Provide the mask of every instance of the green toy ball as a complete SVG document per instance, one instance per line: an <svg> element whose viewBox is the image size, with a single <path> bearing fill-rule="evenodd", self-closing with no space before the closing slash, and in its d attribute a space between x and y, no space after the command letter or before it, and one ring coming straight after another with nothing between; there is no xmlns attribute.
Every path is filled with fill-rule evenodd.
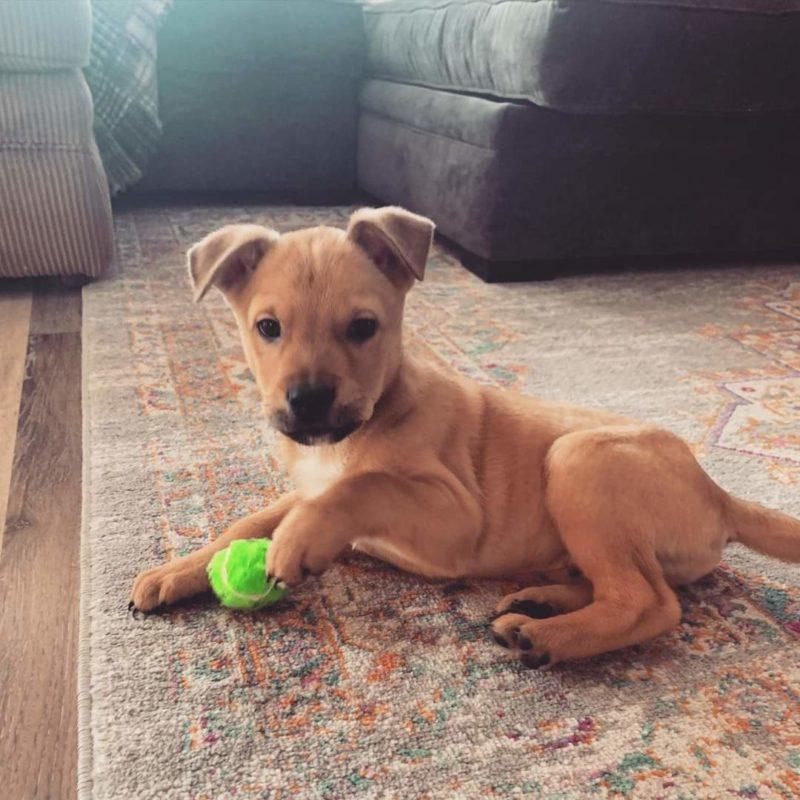
<svg viewBox="0 0 800 800"><path fill-rule="evenodd" d="M266 558L270 543L270 539L245 539L234 541L226 548L216 553L208 564L207 572L212 589L223 606L234 609L247 610L255 610L275 604L286 595L287 589L275 586L275 580L268 581L266 573Z"/></svg>

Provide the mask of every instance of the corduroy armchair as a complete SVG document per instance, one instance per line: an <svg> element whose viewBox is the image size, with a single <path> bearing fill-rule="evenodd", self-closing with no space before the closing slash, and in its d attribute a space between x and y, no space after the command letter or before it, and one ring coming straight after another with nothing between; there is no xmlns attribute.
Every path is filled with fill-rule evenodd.
<svg viewBox="0 0 800 800"><path fill-rule="evenodd" d="M0 5L0 277L51 275L98 277L110 263L113 251L113 229L107 184L92 132L92 98L81 71L88 58L91 33L91 8L89 0L4 0Z"/></svg>

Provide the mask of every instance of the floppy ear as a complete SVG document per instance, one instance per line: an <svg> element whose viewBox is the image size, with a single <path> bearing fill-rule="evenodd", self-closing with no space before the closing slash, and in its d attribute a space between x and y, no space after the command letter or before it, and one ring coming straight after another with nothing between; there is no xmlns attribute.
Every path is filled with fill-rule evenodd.
<svg viewBox="0 0 800 800"><path fill-rule="evenodd" d="M414 279L422 280L433 237L435 225L431 220L398 207L386 207L381 209L364 208L357 211L350 217L347 233L348 237L366 251L375 264L394 284L404 288L409 288Z"/></svg>
<svg viewBox="0 0 800 800"><path fill-rule="evenodd" d="M194 292L194 302L201 300L211 286L216 286L225 293L238 284L242 284L249 278L264 255L280 236L277 232L262 226L250 224L239 224L226 226L210 234L190 248L187 254L189 274Z"/></svg>

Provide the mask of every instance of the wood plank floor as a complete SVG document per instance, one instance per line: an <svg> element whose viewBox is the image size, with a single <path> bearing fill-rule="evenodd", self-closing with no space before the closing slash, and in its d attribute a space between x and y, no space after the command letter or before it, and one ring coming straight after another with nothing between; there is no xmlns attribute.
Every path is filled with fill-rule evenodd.
<svg viewBox="0 0 800 800"><path fill-rule="evenodd" d="M81 404L80 291L63 289L48 281L0 282L0 574L0 795L18 800L70 800L76 796L76 741L77 733L76 678L81 488Z"/></svg>
<svg viewBox="0 0 800 800"><path fill-rule="evenodd" d="M0 556L2 552L4 526L10 485L17 425L29 333L32 302L32 296L28 286L19 286L0 295Z"/></svg>

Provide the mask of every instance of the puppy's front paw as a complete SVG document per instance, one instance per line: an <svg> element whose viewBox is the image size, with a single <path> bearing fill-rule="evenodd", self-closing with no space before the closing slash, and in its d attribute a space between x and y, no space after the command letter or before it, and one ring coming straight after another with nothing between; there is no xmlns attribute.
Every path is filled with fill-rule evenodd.
<svg viewBox="0 0 800 800"><path fill-rule="evenodd" d="M309 574L318 575L325 571L331 564L338 553L338 548L332 546L323 533L311 535L302 532L300 528L294 529L290 528L280 532L280 535L275 537L268 551L267 560L267 573L270 578L275 578L289 585L295 585Z"/></svg>
<svg viewBox="0 0 800 800"><path fill-rule="evenodd" d="M181 558L138 574L134 582L131 597L131 608L147 613L160 606L171 604L208 589L208 581L203 566L195 564L187 558Z"/></svg>

